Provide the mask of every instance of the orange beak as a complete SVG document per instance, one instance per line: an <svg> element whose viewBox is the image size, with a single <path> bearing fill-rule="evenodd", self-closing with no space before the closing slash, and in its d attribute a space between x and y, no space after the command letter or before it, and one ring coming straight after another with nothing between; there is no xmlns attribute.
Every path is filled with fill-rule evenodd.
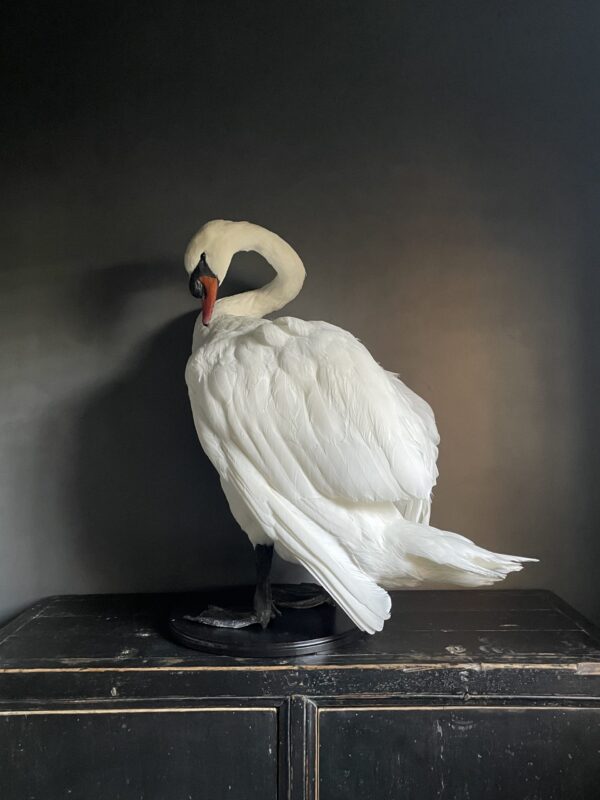
<svg viewBox="0 0 600 800"><path fill-rule="evenodd" d="M204 325L207 326L210 322L214 309L217 298L218 288L218 280L216 277L208 276L201 276L200 281L204 289L204 294L202 308L202 320Z"/></svg>

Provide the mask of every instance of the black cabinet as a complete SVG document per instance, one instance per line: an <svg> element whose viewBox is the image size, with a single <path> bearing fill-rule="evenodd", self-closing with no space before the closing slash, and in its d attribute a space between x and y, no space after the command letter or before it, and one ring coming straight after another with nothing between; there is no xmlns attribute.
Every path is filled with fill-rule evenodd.
<svg viewBox="0 0 600 800"><path fill-rule="evenodd" d="M383 633L347 644L335 654L274 661L215 657L180 648L161 635L164 617L174 598L168 595L59 597L40 602L0 631L0 797L4 800L164 800L274 799L475 800L594 800L600 796L600 640L595 629L550 592L495 591L395 593L393 615Z"/></svg>

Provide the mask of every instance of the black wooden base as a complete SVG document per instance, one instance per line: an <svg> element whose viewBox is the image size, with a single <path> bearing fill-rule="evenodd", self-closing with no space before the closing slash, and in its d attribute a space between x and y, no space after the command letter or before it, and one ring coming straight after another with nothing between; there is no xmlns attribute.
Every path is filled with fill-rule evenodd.
<svg viewBox="0 0 600 800"><path fill-rule="evenodd" d="M280 608L280 615L274 618L265 631L258 625L234 629L209 626L189 619L198 615L211 605L239 611L251 609L254 587L230 587L186 597L185 602L172 608L168 623L168 630L174 641L192 649L232 656L259 657L281 657L333 652L342 644L358 637L362 634L341 610L328 603L311 608Z"/></svg>

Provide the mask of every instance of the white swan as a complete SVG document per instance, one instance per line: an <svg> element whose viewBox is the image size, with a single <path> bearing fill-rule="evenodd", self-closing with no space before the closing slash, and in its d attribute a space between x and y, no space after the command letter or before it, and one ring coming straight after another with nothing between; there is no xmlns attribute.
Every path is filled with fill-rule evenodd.
<svg viewBox="0 0 600 800"><path fill-rule="evenodd" d="M203 310L194 331L193 350L185 372L195 424L202 447L218 471L233 515L257 550L274 549L285 560L303 565L362 631L380 631L391 610L387 590L429 583L474 587L499 581L531 559L488 552L462 536L429 527L431 493L438 474L436 466L438 435L431 407L391 373L384 370L353 335L329 323L284 317L271 321L262 317L283 307L298 294L306 277L302 261L289 244L272 232L252 223L217 220L209 222L191 239L184 258L193 295L203 297ZM252 250L261 254L278 274L266 287L217 300L217 293L235 252ZM268 596L256 620L266 625L271 613Z"/></svg>

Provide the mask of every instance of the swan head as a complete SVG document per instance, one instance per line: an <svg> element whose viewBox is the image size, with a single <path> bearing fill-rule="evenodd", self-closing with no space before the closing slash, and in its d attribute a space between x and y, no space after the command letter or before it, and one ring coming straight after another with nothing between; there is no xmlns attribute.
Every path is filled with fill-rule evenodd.
<svg viewBox="0 0 600 800"><path fill-rule="evenodd" d="M207 223L197 232L188 245L184 259L185 267L189 277L189 287L193 296L202 300L202 320L204 325L208 325L213 313L219 289L227 274L233 257L237 252L254 250L264 257L277 273L275 279L260 289L236 295L237 304L235 311L228 306L229 313L242 313L241 308L249 316L261 317L281 308L299 293L306 274L301 260L291 246L274 233L258 225L243 221L214 220Z"/></svg>
<svg viewBox="0 0 600 800"><path fill-rule="evenodd" d="M235 251L232 247L231 239L232 227L240 224L224 220L214 220L207 223L197 232L188 245L184 257L185 269L189 276L189 288L193 296L202 300L202 317L204 325L208 325L212 316L218 293L218 289L225 278Z"/></svg>

